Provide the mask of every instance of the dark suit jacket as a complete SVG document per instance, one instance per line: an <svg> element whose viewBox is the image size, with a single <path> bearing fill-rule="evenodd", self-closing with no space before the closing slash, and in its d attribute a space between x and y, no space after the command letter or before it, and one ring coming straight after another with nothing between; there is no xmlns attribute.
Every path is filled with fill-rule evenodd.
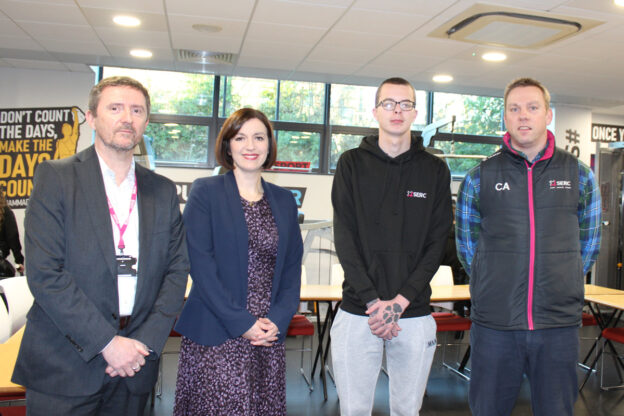
<svg viewBox="0 0 624 416"><path fill-rule="evenodd" d="M218 345L229 339L238 337L248 330L257 319L246 310L248 275L248 232L238 188L232 171L224 175L199 179L194 182L184 212L193 286L176 326L177 331L197 343L204 345ZM301 277L302 242L300 229L297 220L297 208L292 192L262 180L262 185L276 223L279 237L275 270L272 284L271 305L267 317L278 326L280 333L279 340L283 342L289 323L298 307Z"/></svg>
<svg viewBox="0 0 624 416"><path fill-rule="evenodd" d="M171 181L136 164L139 219L139 244L140 256L135 303L129 326L122 333L118 328L118 305L117 272L112 228L100 166L93 146L69 158L41 163L36 169L33 189L26 212L25 223L25 245L27 256L27 281L34 297L12 380L34 390L71 396L92 394L99 390L109 376L105 374L106 363L100 352L117 333L140 341L156 352L137 375L126 380L129 389L137 394L149 392L156 380L159 355L182 305L189 268L183 228L175 186Z"/></svg>

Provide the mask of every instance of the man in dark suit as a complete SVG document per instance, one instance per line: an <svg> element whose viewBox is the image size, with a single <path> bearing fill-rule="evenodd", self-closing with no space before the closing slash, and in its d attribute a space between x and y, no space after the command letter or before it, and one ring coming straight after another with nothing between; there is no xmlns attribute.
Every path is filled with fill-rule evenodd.
<svg viewBox="0 0 624 416"><path fill-rule="evenodd" d="M103 80L91 90L87 120L96 133L94 145L69 158L41 163L35 172L34 186L25 216L25 240L29 286L34 297L12 380L26 387L27 412L31 415L142 415L150 392L157 378L158 360L173 323L182 306L189 268L183 228L175 186L171 181L133 163L133 149L140 140L147 125L150 108L149 93L139 82L127 77L111 77Z"/></svg>

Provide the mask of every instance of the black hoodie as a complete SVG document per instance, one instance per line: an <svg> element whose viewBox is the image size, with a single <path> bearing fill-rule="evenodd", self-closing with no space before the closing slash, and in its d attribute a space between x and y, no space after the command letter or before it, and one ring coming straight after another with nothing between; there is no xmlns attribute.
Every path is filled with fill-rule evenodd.
<svg viewBox="0 0 624 416"><path fill-rule="evenodd" d="M431 291L429 283L439 266L452 223L450 187L450 174L445 162L425 151L420 137L412 136L410 149L394 158L383 152L378 144L378 136L368 136L363 139L359 147L343 153L338 162L332 189L332 201L334 209L334 234L336 250L345 273L342 309L353 314L365 315L366 303L374 299L389 300L401 293L411 303L401 317L428 316Z"/></svg>

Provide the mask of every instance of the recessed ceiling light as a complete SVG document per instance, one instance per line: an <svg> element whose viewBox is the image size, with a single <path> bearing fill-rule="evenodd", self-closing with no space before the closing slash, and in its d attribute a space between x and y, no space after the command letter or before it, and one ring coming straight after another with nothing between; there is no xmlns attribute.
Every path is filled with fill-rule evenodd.
<svg viewBox="0 0 624 416"><path fill-rule="evenodd" d="M205 24L193 24L192 27L195 30L200 32L211 33L216 33L221 31L222 27L221 26Z"/></svg>
<svg viewBox="0 0 624 416"><path fill-rule="evenodd" d="M483 60L491 62L498 62L503 61L507 59L507 57L504 53L500 52L490 52L482 54L482 58Z"/></svg>
<svg viewBox="0 0 624 416"><path fill-rule="evenodd" d="M614 0L614 4L618 6L624 7L624 0Z"/></svg>
<svg viewBox="0 0 624 416"><path fill-rule="evenodd" d="M121 26L132 27L140 26L141 22L138 18L132 16L124 15L118 15L113 18L114 23L115 23Z"/></svg>
<svg viewBox="0 0 624 416"><path fill-rule="evenodd" d="M131 55L138 58L151 58L153 54L152 53L151 51L144 49L134 49L130 51L130 55Z"/></svg>
<svg viewBox="0 0 624 416"><path fill-rule="evenodd" d="M447 83L452 81L453 79L454 78L450 75L446 74L438 74L434 76L433 76L432 80L435 82L440 83Z"/></svg>

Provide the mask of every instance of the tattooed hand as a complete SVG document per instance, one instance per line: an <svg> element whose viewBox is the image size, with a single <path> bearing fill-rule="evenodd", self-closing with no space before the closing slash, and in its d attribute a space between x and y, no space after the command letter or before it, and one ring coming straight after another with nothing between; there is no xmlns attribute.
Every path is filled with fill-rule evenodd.
<svg viewBox="0 0 624 416"><path fill-rule="evenodd" d="M368 323L373 334L385 340L389 340L397 336L401 329L398 324L401 315L409 303L409 301L401 295L397 295L394 299L385 301L379 299L372 301L367 304L368 310L365 312L370 316Z"/></svg>

